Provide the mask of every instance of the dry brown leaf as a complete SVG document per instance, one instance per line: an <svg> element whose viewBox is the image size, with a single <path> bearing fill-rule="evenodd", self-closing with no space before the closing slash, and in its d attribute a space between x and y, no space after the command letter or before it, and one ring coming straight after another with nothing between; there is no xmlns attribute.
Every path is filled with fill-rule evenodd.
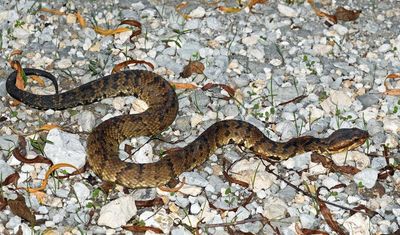
<svg viewBox="0 0 400 235"><path fill-rule="evenodd" d="M317 16L321 17L325 17L329 19L329 20L335 24L337 23L337 19L335 15L331 15L327 13L323 12L317 8L314 2L314 0L307 0L308 4L309 3L316 14Z"/></svg>
<svg viewBox="0 0 400 235"><path fill-rule="evenodd" d="M152 69L154 69L154 65L149 62L141 60L135 60L131 59L133 60L128 60L120 63L116 65L115 65L111 73L116 73L121 71L122 69L122 68L126 67L131 64L144 64L148 66Z"/></svg>
<svg viewBox="0 0 400 235"><path fill-rule="evenodd" d="M43 79L39 76L35 75L31 75L30 78L35 81L40 85L38 86L45 87L45 83Z"/></svg>
<svg viewBox="0 0 400 235"><path fill-rule="evenodd" d="M41 8L37 11L40 11L50 13L56 15L64 15L67 13L63 12L59 11L60 10L45 8Z"/></svg>
<svg viewBox="0 0 400 235"><path fill-rule="evenodd" d="M323 231L312 229L300 228L300 226L296 223L295 227L296 231L297 234L300 235L329 235L329 233Z"/></svg>
<svg viewBox="0 0 400 235"><path fill-rule="evenodd" d="M400 78L400 74L396 73L391 74L387 75L386 79L387 78L392 79Z"/></svg>
<svg viewBox="0 0 400 235"><path fill-rule="evenodd" d="M205 91L215 87L219 87L218 86L225 90L229 95L233 97L234 96L236 92L235 89L227 85L223 84L208 83L204 85L201 89Z"/></svg>
<svg viewBox="0 0 400 235"><path fill-rule="evenodd" d="M44 204L46 202L47 198L48 197L46 193L39 191L35 192L30 193L35 196L40 204Z"/></svg>
<svg viewBox="0 0 400 235"><path fill-rule="evenodd" d="M178 192L185 184L185 178L183 178L181 183L180 184L180 185L173 187L175 188L170 188L166 186L159 186L158 188L163 191L168 192Z"/></svg>
<svg viewBox="0 0 400 235"><path fill-rule="evenodd" d="M183 69L183 70L180 74L181 77L186 78L190 77L193 73L199 74L203 74L205 68L204 64L199 61L190 61Z"/></svg>
<svg viewBox="0 0 400 235"><path fill-rule="evenodd" d="M236 13L241 11L243 9L239 7L229 7L219 6L217 9L225 13Z"/></svg>
<svg viewBox="0 0 400 235"><path fill-rule="evenodd" d="M348 21L354 21L359 18L359 16L361 12L361 10L348 10L343 7L337 7L336 10L335 15L337 20Z"/></svg>
<svg viewBox="0 0 400 235"><path fill-rule="evenodd" d="M75 14L76 17L81 27L82 28L86 28L87 24L85 20L81 14L77 11Z"/></svg>
<svg viewBox="0 0 400 235"><path fill-rule="evenodd" d="M95 32L101 35L106 36L113 35L124 32L129 31L130 29L125 27L121 27L114 29L105 29L101 27L97 26L94 27Z"/></svg>
<svg viewBox="0 0 400 235"><path fill-rule="evenodd" d="M195 84L187 83L170 82L168 82L176 89L196 89L198 88Z"/></svg>
<svg viewBox="0 0 400 235"><path fill-rule="evenodd" d="M147 226L143 226L131 225L129 226L120 226L124 229L132 232L141 233L145 233L146 231L150 231L157 234L162 234L164 233L161 229L153 227Z"/></svg>
<svg viewBox="0 0 400 235"><path fill-rule="evenodd" d="M1 193L0 196L0 211L2 211L7 205L7 201L2 195Z"/></svg>
<svg viewBox="0 0 400 235"><path fill-rule="evenodd" d="M22 154L21 152L21 148L15 148L13 151L13 156L18 160L24 163L37 163L52 164L51 160L39 155L32 159L30 159L26 158L26 154Z"/></svg>
<svg viewBox="0 0 400 235"><path fill-rule="evenodd" d="M23 70L21 64L20 65L19 61L10 61L9 63L12 68L17 71L16 84L16 86L17 88L22 90L25 89L25 82L23 78Z"/></svg>
<svg viewBox="0 0 400 235"><path fill-rule="evenodd" d="M228 174L226 171L223 171L223 174L225 178L226 178L228 182L237 184L245 188L248 188L249 187L249 183L236 179Z"/></svg>
<svg viewBox="0 0 400 235"><path fill-rule="evenodd" d="M320 211L324 218L326 222L330 227L330 228L338 234L341 235L345 235L344 231L342 229L339 225L334 219L329 209L323 201L317 196L316 199L317 203L318 203ZM320 188L318 188L317 193L318 196Z"/></svg>
<svg viewBox="0 0 400 235"><path fill-rule="evenodd" d="M120 24L120 25L125 24L133 26L138 28L138 30L132 31L132 34L130 36L130 42L134 43L133 42L133 37L140 35L142 31L142 25L139 21L133 20L123 20Z"/></svg>
<svg viewBox="0 0 400 235"><path fill-rule="evenodd" d="M51 131L49 130L56 128L60 128L61 130L60 126L59 126L55 124L44 124L46 125L42 125L38 130L39 131Z"/></svg>
<svg viewBox="0 0 400 235"><path fill-rule="evenodd" d="M16 172L12 174L8 176L7 176L3 182L3 183L0 182L2 186L5 186L10 184L14 184L16 185L18 180L20 177L18 173Z"/></svg>
<svg viewBox="0 0 400 235"><path fill-rule="evenodd" d="M17 50L13 50L10 54L9 57L11 57L15 55L20 55L24 52L22 50L16 49Z"/></svg>
<svg viewBox="0 0 400 235"><path fill-rule="evenodd" d="M47 185L48 179L51 173L60 168L64 167L68 167L73 168L78 171L79 171L79 169L72 165L67 163L58 163L60 164L56 164L50 167L48 171L47 171L45 175L45 179L42 180L42 183L40 187L36 188L25 188L25 190L31 193L41 191L45 189Z"/></svg>
<svg viewBox="0 0 400 235"><path fill-rule="evenodd" d="M35 216L28 207L25 202L25 198L21 195L18 195L16 199L12 200L8 200L8 202L7 202L13 214L18 216L28 221L32 224L35 224L36 221Z"/></svg>
<svg viewBox="0 0 400 235"><path fill-rule="evenodd" d="M186 20L189 20L191 17L187 14L181 12L181 10L182 10L188 6L188 3L187 2L183 2L179 4L175 7L176 12L180 15Z"/></svg>
<svg viewBox="0 0 400 235"><path fill-rule="evenodd" d="M263 4L267 3L267 0L250 0L247 5L247 6L249 9L251 11L253 7L257 4Z"/></svg>

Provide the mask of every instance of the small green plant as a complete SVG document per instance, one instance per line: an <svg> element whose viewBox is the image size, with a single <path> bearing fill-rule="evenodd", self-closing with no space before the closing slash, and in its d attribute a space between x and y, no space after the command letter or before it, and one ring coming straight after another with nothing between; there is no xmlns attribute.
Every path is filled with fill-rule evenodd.
<svg viewBox="0 0 400 235"><path fill-rule="evenodd" d="M307 55L304 55L303 58L303 62L305 62L307 68L311 73L313 75L317 75L317 72L314 66L315 66L315 61L310 61Z"/></svg>
<svg viewBox="0 0 400 235"><path fill-rule="evenodd" d="M29 138L30 143L33 148L41 154L44 155L44 147L46 143L52 144L54 143L50 141L41 137L39 137L39 138L35 140L36 139Z"/></svg>
<svg viewBox="0 0 400 235"><path fill-rule="evenodd" d="M15 28L21 27L26 23L24 21L20 20L16 20L15 24L14 25Z"/></svg>
<svg viewBox="0 0 400 235"><path fill-rule="evenodd" d="M361 181L359 181L357 185L358 188L360 189L364 188L363 182Z"/></svg>
<svg viewBox="0 0 400 235"><path fill-rule="evenodd" d="M351 120L352 116L350 115L344 116L341 111L338 107L336 104L336 106L335 115L337 127L339 129L343 123L344 122L350 120Z"/></svg>
<svg viewBox="0 0 400 235"><path fill-rule="evenodd" d="M181 36L187 33L191 32L192 31L188 29L186 30L182 30L174 29L173 32L177 34L173 37L166 39L160 40L165 43L171 42L175 43L177 47L181 48L182 47L181 42L182 44L181 37Z"/></svg>
<svg viewBox="0 0 400 235"><path fill-rule="evenodd" d="M225 191L224 193L227 198L223 201L226 203L231 207L237 199L237 198L232 191L232 190L229 186Z"/></svg>

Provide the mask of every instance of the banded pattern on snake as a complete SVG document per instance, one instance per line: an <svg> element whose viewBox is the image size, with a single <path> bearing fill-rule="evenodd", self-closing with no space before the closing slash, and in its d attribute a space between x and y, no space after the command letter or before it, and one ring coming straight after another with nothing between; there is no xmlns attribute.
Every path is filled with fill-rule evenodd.
<svg viewBox="0 0 400 235"><path fill-rule="evenodd" d="M286 142L275 142L266 137L260 130L250 123L238 120L227 120L214 123L192 142L183 148L169 153L157 162L146 164L138 164L128 163L120 160L118 154L119 143L125 139L137 136L151 136L159 133L172 124L178 112L178 99L172 86L164 79L153 72L141 70L133 70L125 71L106 76L62 93L58 93L56 78L48 72L37 69L24 69L25 74L43 76L50 79L56 88L56 94L50 95L38 95L19 89L15 86L17 72L11 73L7 80L6 87L9 94L14 98L32 107L39 109L64 109L92 103L107 97L134 95L145 101L148 105L148 109L144 112L139 114L116 116L101 123L88 135L87 146L88 162L91 168L102 180L116 183L130 188L153 187L163 185L182 173L193 169L204 163L216 149L228 144L235 144L242 145L260 157L266 159L270 157L281 160L285 160L298 154L311 151L323 154L330 154L355 148L363 144L368 137L368 132L357 128L339 129L326 138L315 138L311 136L305 136L291 139Z"/></svg>

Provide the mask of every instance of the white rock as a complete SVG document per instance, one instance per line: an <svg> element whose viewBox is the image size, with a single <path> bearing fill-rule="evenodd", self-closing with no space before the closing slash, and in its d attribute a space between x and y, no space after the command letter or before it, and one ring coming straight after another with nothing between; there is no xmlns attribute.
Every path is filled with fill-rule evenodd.
<svg viewBox="0 0 400 235"><path fill-rule="evenodd" d="M333 91L327 99L322 102L321 101L321 106L324 111L328 113L335 113L337 107L341 110L348 108L352 105L353 101L352 99L346 92L342 91Z"/></svg>
<svg viewBox="0 0 400 235"><path fill-rule="evenodd" d="M180 224L180 226L173 228L171 232L171 235L192 235L192 233L182 226Z"/></svg>
<svg viewBox="0 0 400 235"><path fill-rule="evenodd" d="M49 131L47 139L50 142L45 144L44 151L45 155L55 164L62 163L67 163L79 168L83 167L86 161L86 150L82 145L79 140L79 135L70 133L64 132L57 128L54 128ZM67 172L72 173L75 169L68 167L63 167Z"/></svg>
<svg viewBox="0 0 400 235"><path fill-rule="evenodd" d="M349 151L347 152L343 152L337 153L332 155L332 160L333 160L335 164L342 166L344 165L348 165L349 161L353 161L356 163L356 167L359 169L363 169L370 165L370 158L365 154L361 152L355 151Z"/></svg>
<svg viewBox="0 0 400 235"><path fill-rule="evenodd" d="M144 163L142 164L155 162L158 160L158 156L155 156L153 153L153 148L151 144L148 143L144 145L137 151L135 153L133 156L136 162L139 163Z"/></svg>
<svg viewBox="0 0 400 235"><path fill-rule="evenodd" d="M391 48L391 45L386 43L384 44L382 44L378 49L379 52L384 53L388 52Z"/></svg>
<svg viewBox="0 0 400 235"><path fill-rule="evenodd" d="M117 110L119 110L123 109L123 108L125 104L125 98L123 97L116 97L113 99L112 100L113 107Z"/></svg>
<svg viewBox="0 0 400 235"><path fill-rule="evenodd" d="M383 119L383 129L386 131L390 132L395 133L395 134L400 132L400 119L396 116L385 116Z"/></svg>
<svg viewBox="0 0 400 235"><path fill-rule="evenodd" d="M173 218L166 212L164 208L160 209L160 211L159 209L155 215L154 212L150 211L146 211L144 212L139 216L141 220L145 221L145 226L150 226L161 229L164 233L165 234L169 234L171 227L172 229L173 222Z"/></svg>
<svg viewBox="0 0 400 235"><path fill-rule="evenodd" d="M343 225L347 230L349 234L354 235L368 235L370 234L369 227L371 226L370 224L370 220L368 216L361 213L356 213L347 219L343 224Z"/></svg>
<svg viewBox="0 0 400 235"><path fill-rule="evenodd" d="M348 29L344 26L339 24L335 24L331 27L340 35L344 35L348 33Z"/></svg>
<svg viewBox="0 0 400 235"><path fill-rule="evenodd" d="M247 219L250 215L251 214L250 211L245 208L241 206L237 209L236 213L236 217L235 215L237 221L239 221Z"/></svg>
<svg viewBox="0 0 400 235"><path fill-rule="evenodd" d="M378 177L378 175L379 171L375 169L369 168L367 168L354 175L353 179L356 184L359 185L360 181L364 187L368 188L368 189L373 187L375 184Z"/></svg>
<svg viewBox="0 0 400 235"><path fill-rule="evenodd" d="M282 162L281 164L287 168L290 169L303 169L308 167L308 165L311 161L311 154L310 152L308 153L304 153L288 159L287 160Z"/></svg>
<svg viewBox="0 0 400 235"><path fill-rule="evenodd" d="M197 203L195 203L191 205L190 210L191 214L198 214L201 210L201 208L199 204Z"/></svg>
<svg viewBox="0 0 400 235"><path fill-rule="evenodd" d="M283 15L287 17L297 17L298 13L295 9L292 8L282 4L278 4L278 11Z"/></svg>
<svg viewBox="0 0 400 235"><path fill-rule="evenodd" d="M329 189L341 183L337 180L330 177L328 177L326 178L322 181L322 185L328 188Z"/></svg>
<svg viewBox="0 0 400 235"><path fill-rule="evenodd" d="M248 51L249 54L253 56L259 61L264 61L265 54L264 51L254 48L250 48Z"/></svg>
<svg viewBox="0 0 400 235"><path fill-rule="evenodd" d="M246 45L247 46L251 46L257 44L259 37L258 35L253 35L246 37L242 38L242 43Z"/></svg>
<svg viewBox="0 0 400 235"><path fill-rule="evenodd" d="M283 62L279 59L273 59L270 61L270 65L271 64L275 66L280 66L282 63Z"/></svg>
<svg viewBox="0 0 400 235"><path fill-rule="evenodd" d="M96 123L94 114L91 111L85 110L83 112L79 113L78 119L77 121L80 126L82 131L84 131L88 132L92 130Z"/></svg>
<svg viewBox="0 0 400 235"><path fill-rule="evenodd" d="M98 221L98 225L104 225L113 228L117 228L121 226L126 224L137 212L134 196L128 195L114 200L107 204L102 207L100 211L100 215Z"/></svg>
<svg viewBox="0 0 400 235"><path fill-rule="evenodd" d="M14 169L5 162L4 160L0 159L0 173L1 179L0 177L0 182L4 181L8 176L14 173Z"/></svg>
<svg viewBox="0 0 400 235"><path fill-rule="evenodd" d="M179 177L179 178L182 183L184 177L185 179L186 184L192 185L194 186L205 187L208 185L208 181L202 176L197 172L183 172Z"/></svg>
<svg viewBox="0 0 400 235"><path fill-rule="evenodd" d="M313 49L314 55L326 55L332 51L333 47L330 45L321 44L317 44L313 46Z"/></svg>
<svg viewBox="0 0 400 235"><path fill-rule="evenodd" d="M66 58L62 59L56 63L57 67L61 69L65 69L70 67L72 66L72 62L70 58Z"/></svg>
<svg viewBox="0 0 400 235"><path fill-rule="evenodd" d="M83 50L87 51L85 50L88 50L92 45L92 41L88 38L86 38L83 45L82 44Z"/></svg>
<svg viewBox="0 0 400 235"><path fill-rule="evenodd" d="M74 184L73 187L80 203L83 203L90 195L90 191L86 185L80 182L78 182Z"/></svg>
<svg viewBox="0 0 400 235"><path fill-rule="evenodd" d="M264 210L262 214L267 218L271 220L278 220L284 218L285 218L287 211L287 206L283 200L278 198L267 198L265 201L264 206Z"/></svg>
<svg viewBox="0 0 400 235"><path fill-rule="evenodd" d="M232 174L236 179L249 183L251 188L257 193L259 191L264 189L268 189L273 183L276 179L275 176L265 171L265 166L262 164L260 159L256 159L252 158L253 159L244 159L238 162L233 166L231 170Z"/></svg>
<svg viewBox="0 0 400 235"><path fill-rule="evenodd" d="M26 39L28 38L30 34L28 30L21 28L15 28L12 34L12 35L18 39Z"/></svg>
<svg viewBox="0 0 400 235"><path fill-rule="evenodd" d="M14 227L19 227L19 226L21 223L21 218L18 216L14 216L12 217L10 218L12 219L8 219L10 220L6 223L5 227L11 229L16 228Z"/></svg>
<svg viewBox="0 0 400 235"><path fill-rule="evenodd" d="M200 7L198 7L192 11L190 12L189 16L193 18L201 18L205 16L205 12L206 13L204 8L199 6Z"/></svg>
<svg viewBox="0 0 400 235"><path fill-rule="evenodd" d="M179 191L181 193L186 195L197 196L201 193L202 193L203 189L204 188L196 186L185 184L184 185ZM159 194L158 190L157 188L157 191Z"/></svg>

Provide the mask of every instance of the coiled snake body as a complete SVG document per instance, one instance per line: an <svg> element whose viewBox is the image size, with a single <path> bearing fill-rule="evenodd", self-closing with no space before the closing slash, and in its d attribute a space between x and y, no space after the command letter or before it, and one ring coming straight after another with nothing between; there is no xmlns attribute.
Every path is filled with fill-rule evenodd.
<svg viewBox="0 0 400 235"><path fill-rule="evenodd" d="M136 136L149 136L157 134L173 123L178 111L178 101L174 90L170 84L158 75L149 71L135 70L125 71L106 76L73 89L59 94L55 77L45 71L36 69L24 69L25 75L39 75L51 79L56 88L56 95L37 95L18 89L15 85L17 72L13 72L7 79L6 87L9 94L14 98L32 107L39 109L64 109L94 102L107 97L136 95L148 104L148 108L145 112L138 114L116 116L101 123L88 135L87 146L88 162L93 171L103 180L116 183L130 188L151 187L163 185L183 172L191 170L205 162L216 149L227 144L235 143L246 147L262 158L274 157L280 160L285 160L300 153L312 151L324 154L329 154L354 148L363 144L368 136L368 132L355 128L338 130L326 138L316 138L309 136L294 138L286 142L275 142L266 137L258 128L247 122L236 120L219 121L212 125L193 141L183 148L169 153L158 162L146 164L137 164L124 162L119 159L118 150L121 141Z"/></svg>

